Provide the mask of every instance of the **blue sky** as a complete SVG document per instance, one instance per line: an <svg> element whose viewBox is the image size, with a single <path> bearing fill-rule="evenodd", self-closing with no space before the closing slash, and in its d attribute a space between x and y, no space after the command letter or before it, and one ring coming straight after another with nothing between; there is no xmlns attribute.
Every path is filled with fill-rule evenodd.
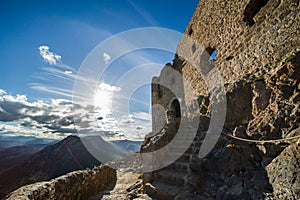
<svg viewBox="0 0 300 200"><path fill-rule="evenodd" d="M72 68L72 73L76 73L85 58L93 48L106 39L113 35L130 29L150 26L161 27L183 32L189 21L198 2L194 0L182 1L173 1L127 0L69 1L28 1L2 0L0 4L0 44L1 48L0 59L0 85L2 101L7 106L9 102L18 102L24 106L38 107L42 105L37 103L41 100L48 103L49 109L56 107L53 105L62 105L61 101L57 103L56 99L63 99L70 100L70 97L53 92L38 90L33 85L72 89L72 79L67 82L50 74L57 70L71 71L66 67ZM10 113L16 115L15 110L2 107L0 119L2 125L0 133L14 132L13 126L18 127L18 131L31 133L33 127L38 135L38 129L42 128L45 134L40 137L45 137L48 130L45 124L39 123L40 119L33 122L26 118L13 118L9 120ZM168 52L150 51L138 53L139 58L143 55L160 63L172 62L173 55ZM41 46L49 47L49 52L61 57L58 66L43 59L39 50ZM145 86L145 90L141 89L135 95L137 99L149 103L149 95L143 94L150 89ZM117 68L109 71L103 81L108 84L117 78L113 76L117 73ZM144 113L146 108L138 103L133 107L138 114L138 107ZM57 130L52 126L51 131L64 136L63 131L59 134L60 128L57 124ZM114 63L114 66L127 64L123 60ZM9 131L4 132L8 126L11 126ZM57 114L59 116L65 119L65 115ZM25 127L26 122L32 124ZM40 113L51 113L44 111Z"/></svg>

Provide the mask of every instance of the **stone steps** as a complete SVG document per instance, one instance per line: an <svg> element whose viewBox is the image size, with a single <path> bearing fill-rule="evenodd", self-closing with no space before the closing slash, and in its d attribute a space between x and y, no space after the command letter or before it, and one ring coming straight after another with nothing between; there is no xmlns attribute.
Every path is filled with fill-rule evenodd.
<svg viewBox="0 0 300 200"><path fill-rule="evenodd" d="M198 147L200 150L201 144L202 146L202 141L198 140L197 140L193 141L193 142L191 146L196 147Z"/></svg>
<svg viewBox="0 0 300 200"><path fill-rule="evenodd" d="M160 182L166 183L170 185L177 186L185 186L185 182L187 174L187 172L185 172L173 169L174 170L170 169L165 168L165 169L160 170L155 173L154 176L157 180L160 180Z"/></svg>
<svg viewBox="0 0 300 200"><path fill-rule="evenodd" d="M199 141L203 140L206 134L206 132L200 132L195 135L194 136L194 131L196 130L183 130L183 133L177 134L179 135L175 138L180 141L182 141L180 140L186 141L190 140L191 137L193 137L193 141Z"/></svg>
<svg viewBox="0 0 300 200"><path fill-rule="evenodd" d="M182 152L183 153L189 153L191 154L199 152L200 148L200 146L194 146L193 142L192 145L187 148L187 146L183 145L177 146L173 146L169 148L169 151L178 153Z"/></svg>
<svg viewBox="0 0 300 200"><path fill-rule="evenodd" d="M173 141L174 140L173 142L175 143L172 143L176 146L191 146L189 145L193 144L193 140L184 139L180 139L176 138L176 140L174 137Z"/></svg>
<svg viewBox="0 0 300 200"><path fill-rule="evenodd" d="M174 141L174 142L172 146L172 148L182 148L188 146L191 148L195 148L194 147L201 149L200 148L202 144L202 141L196 140L192 141L192 142L185 140L178 140Z"/></svg>
<svg viewBox="0 0 300 200"><path fill-rule="evenodd" d="M183 154L175 152L170 152L170 155L178 157L177 161L188 162L190 162L192 158L192 155L194 154L190 153L185 153Z"/></svg>
<svg viewBox="0 0 300 200"><path fill-rule="evenodd" d="M166 167L168 169L180 171L185 172L190 172L190 167L189 169L190 163L186 162L179 161L175 161L175 162Z"/></svg>
<svg viewBox="0 0 300 200"><path fill-rule="evenodd" d="M180 187L173 186L171 185L156 181L153 181L155 182L145 184L145 188L148 194L153 198L155 198L163 200L174 200L175 197L180 193L181 189Z"/></svg>
<svg viewBox="0 0 300 200"><path fill-rule="evenodd" d="M204 132L197 133L194 137L192 143L189 138L194 136L193 131L196 131L187 126L182 128L183 134L178 135L172 146L169 147L168 152L167 158L171 159L175 157L178 159L166 167L157 171L153 172L153 183L145 183L145 189L150 196L162 200L173 200L180 192L184 187L188 187L188 178L191 173L190 165L193 157L198 156L198 154L202 144L202 141L206 133Z"/></svg>
<svg viewBox="0 0 300 200"><path fill-rule="evenodd" d="M173 146L169 148L169 151L174 152L179 152L177 153L181 152L184 152L191 153L193 149L192 147L188 147L188 145L176 145L178 146Z"/></svg>

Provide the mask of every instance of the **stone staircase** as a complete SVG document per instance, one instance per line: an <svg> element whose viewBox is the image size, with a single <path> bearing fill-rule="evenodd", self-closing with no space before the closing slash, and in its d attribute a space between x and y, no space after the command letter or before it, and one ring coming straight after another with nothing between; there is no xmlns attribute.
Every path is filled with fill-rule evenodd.
<svg viewBox="0 0 300 200"><path fill-rule="evenodd" d="M162 169L152 172L152 183L146 183L145 186L146 193L150 195L153 199L168 200L175 199L181 191L185 190L193 190L194 184L191 178L193 173L190 168L190 165L194 158L197 157L200 149L205 132L197 133L191 145L187 149L187 144L191 143L187 139L196 132L194 129L188 125L184 125L182 129L184 134L180 134L180 136L176 137L175 143L176 144L169 148L168 153L172 156L177 155L175 156L180 157L174 162ZM165 134L170 134L169 132ZM184 152L183 154L180 152Z"/></svg>

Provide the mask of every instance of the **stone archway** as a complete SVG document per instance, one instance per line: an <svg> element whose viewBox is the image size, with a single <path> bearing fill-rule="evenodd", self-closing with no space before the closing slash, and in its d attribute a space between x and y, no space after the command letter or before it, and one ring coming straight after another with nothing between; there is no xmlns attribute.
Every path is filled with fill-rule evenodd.
<svg viewBox="0 0 300 200"><path fill-rule="evenodd" d="M179 99L174 99L171 103L170 109L173 110L174 114L174 117L177 118L181 118L181 113L180 104L178 100Z"/></svg>

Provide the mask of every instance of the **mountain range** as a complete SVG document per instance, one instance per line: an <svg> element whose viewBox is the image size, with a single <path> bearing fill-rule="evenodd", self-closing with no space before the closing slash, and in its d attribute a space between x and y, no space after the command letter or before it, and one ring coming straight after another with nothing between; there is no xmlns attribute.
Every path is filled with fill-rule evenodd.
<svg viewBox="0 0 300 200"><path fill-rule="evenodd" d="M18 138L13 142L6 142L2 140L0 152L0 198L1 198L11 191L21 186L32 183L51 179L65 174L69 172L88 168L92 168L101 164L101 162L106 162L113 159L117 159L131 152L139 151L141 143L142 142L126 140L119 140L108 142L104 141L101 137L92 136L83 138L79 138L78 136L67 136L69 137L55 143L53 141L33 140ZM23 142L22 144L18 143L18 139ZM93 155L99 156L96 159ZM26 140L31 142L24 143Z"/></svg>

